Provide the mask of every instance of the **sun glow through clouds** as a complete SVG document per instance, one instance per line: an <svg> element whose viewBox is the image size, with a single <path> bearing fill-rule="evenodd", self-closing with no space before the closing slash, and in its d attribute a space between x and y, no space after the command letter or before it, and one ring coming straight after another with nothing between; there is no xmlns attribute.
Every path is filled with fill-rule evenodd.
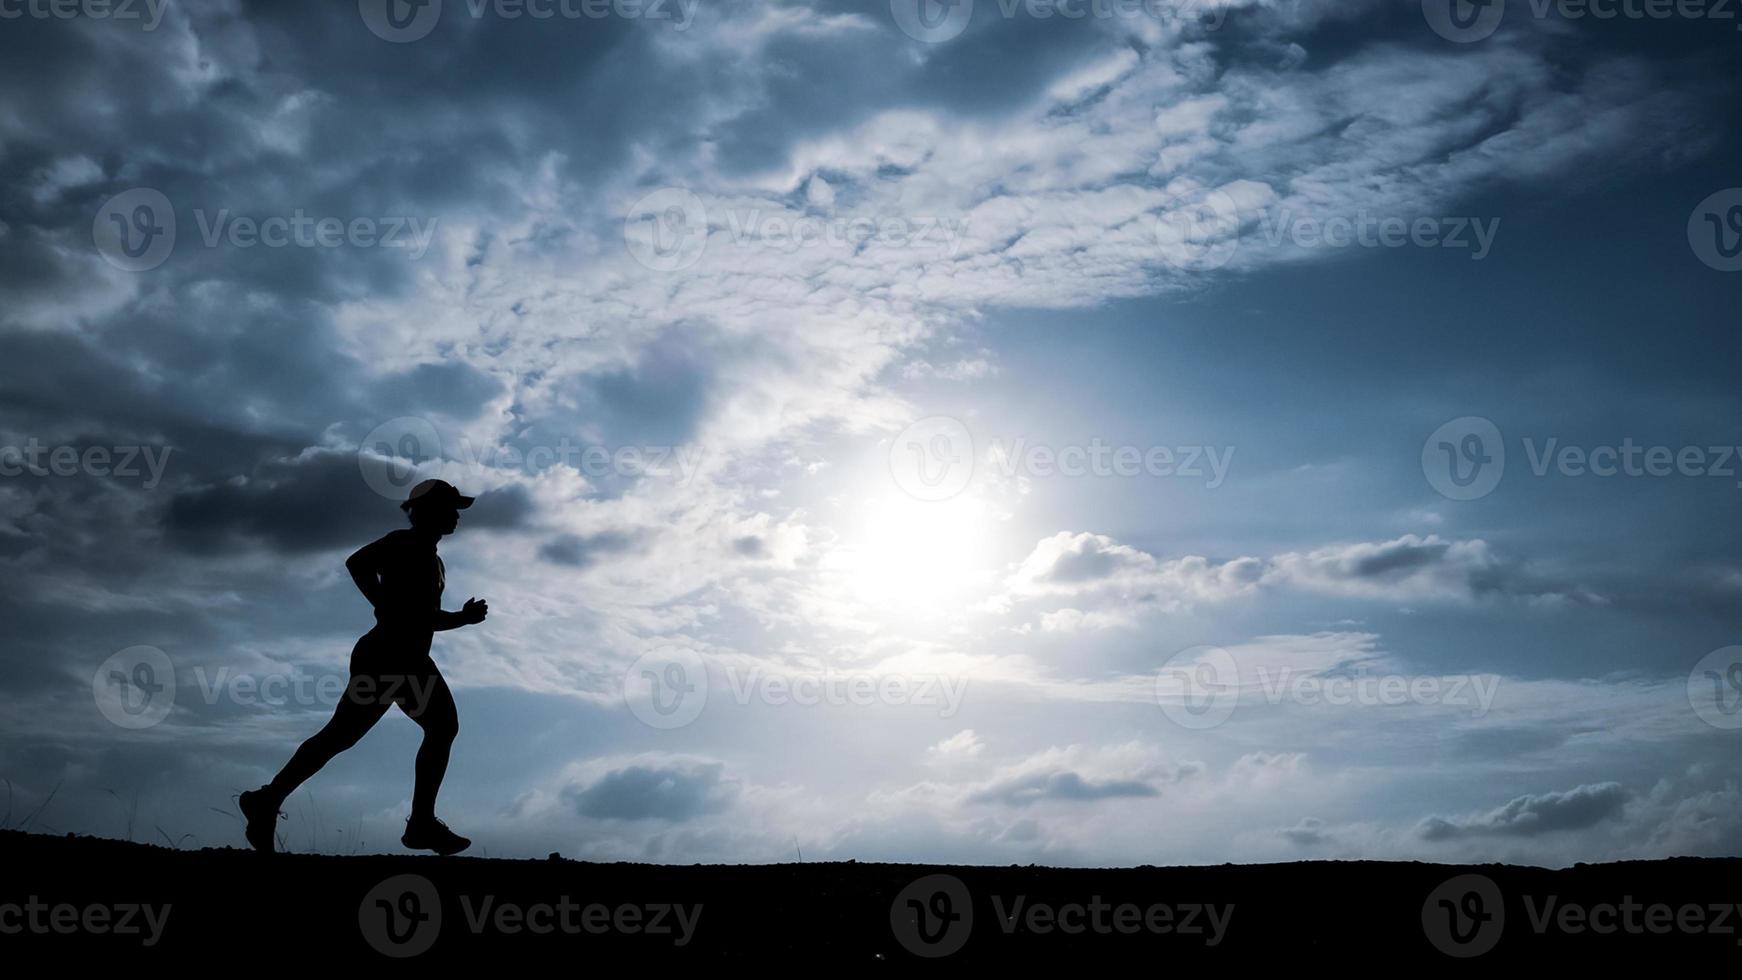
<svg viewBox="0 0 1742 980"><path fill-rule="evenodd" d="M847 597L903 618L922 618L961 608L995 580L995 516L984 502L967 494L936 502L920 501L898 492L864 500L842 546L834 555L832 564Z"/></svg>

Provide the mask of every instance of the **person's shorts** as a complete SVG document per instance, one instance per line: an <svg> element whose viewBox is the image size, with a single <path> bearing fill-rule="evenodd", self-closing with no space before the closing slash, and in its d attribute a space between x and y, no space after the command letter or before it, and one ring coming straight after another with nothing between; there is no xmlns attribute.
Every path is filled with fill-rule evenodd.
<svg viewBox="0 0 1742 980"><path fill-rule="evenodd" d="M414 717L429 700L435 689L445 683L429 652L433 633L407 634L387 631L377 627L359 639L352 652L346 698L357 703L380 706L396 704Z"/></svg>

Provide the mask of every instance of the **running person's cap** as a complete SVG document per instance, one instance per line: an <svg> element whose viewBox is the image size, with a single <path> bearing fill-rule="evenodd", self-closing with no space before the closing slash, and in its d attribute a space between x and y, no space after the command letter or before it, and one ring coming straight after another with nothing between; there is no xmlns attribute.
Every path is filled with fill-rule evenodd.
<svg viewBox="0 0 1742 980"><path fill-rule="evenodd" d="M409 511L415 506L426 504L444 504L459 509L466 509L475 501L474 497L462 495L453 485L438 479L428 479L419 483L411 489L407 500L400 505L402 510Z"/></svg>

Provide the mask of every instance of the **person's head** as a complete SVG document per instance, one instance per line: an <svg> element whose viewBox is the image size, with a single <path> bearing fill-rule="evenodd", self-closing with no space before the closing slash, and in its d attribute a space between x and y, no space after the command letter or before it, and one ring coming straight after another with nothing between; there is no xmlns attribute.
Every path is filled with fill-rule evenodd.
<svg viewBox="0 0 1742 980"><path fill-rule="evenodd" d="M413 527L440 536L450 534L457 528L460 510L468 508L476 498L463 495L452 485L437 479L428 479L421 482L412 488L407 500L401 504L401 509L406 512Z"/></svg>

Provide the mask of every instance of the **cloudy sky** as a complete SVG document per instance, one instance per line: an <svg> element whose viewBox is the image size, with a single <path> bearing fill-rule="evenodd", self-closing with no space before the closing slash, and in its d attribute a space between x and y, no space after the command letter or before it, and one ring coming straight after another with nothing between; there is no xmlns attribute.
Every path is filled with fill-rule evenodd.
<svg viewBox="0 0 1742 980"><path fill-rule="evenodd" d="M463 721L440 813L488 854L690 862L846 859L1093 865L1366 857L1559 863L1674 854L1742 854L1742 654L1738 342L1738 22L1729 16L1578 18L1552 5L1339 0L915 4L912 0L366 1L135 0L52 7L5 0L0 16L0 760L13 826L239 845L233 794L262 783L326 716L370 611L341 568L348 551L396 527L408 481L437 474L482 497L445 544L450 609L471 595L490 600L488 623L437 638ZM396 713L289 802L284 834L294 850L396 850L418 729Z"/></svg>

